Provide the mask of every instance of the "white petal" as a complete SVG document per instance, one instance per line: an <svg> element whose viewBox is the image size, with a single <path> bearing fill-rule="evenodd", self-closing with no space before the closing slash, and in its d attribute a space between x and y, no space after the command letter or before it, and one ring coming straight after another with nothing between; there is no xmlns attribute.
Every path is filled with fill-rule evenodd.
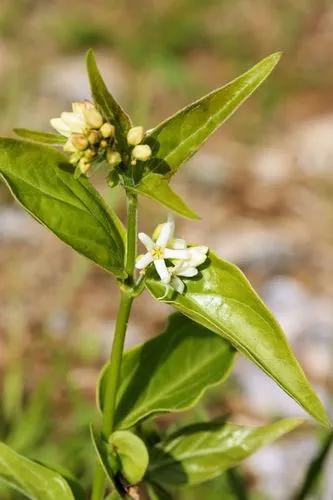
<svg viewBox="0 0 333 500"><path fill-rule="evenodd" d="M177 276L190 277L188 278L196 276L198 274L198 270L194 267L184 267L183 269L176 272L175 273Z"/></svg>
<svg viewBox="0 0 333 500"><path fill-rule="evenodd" d="M65 143L63 147L64 151L68 152L72 152L75 153L77 151L73 144L72 143L71 138L69 138L66 143Z"/></svg>
<svg viewBox="0 0 333 500"><path fill-rule="evenodd" d="M176 276L173 276L170 283L171 287L181 294L184 292L185 286L182 280Z"/></svg>
<svg viewBox="0 0 333 500"><path fill-rule="evenodd" d="M153 261L157 272L159 274L160 278L163 283L169 283L170 281L171 276L170 273L167 268L164 260L162 259L158 259Z"/></svg>
<svg viewBox="0 0 333 500"><path fill-rule="evenodd" d="M64 112L61 114L61 118L69 128L72 133L83 133L85 130L85 124L84 120L79 114L68 112Z"/></svg>
<svg viewBox="0 0 333 500"><path fill-rule="evenodd" d="M172 239L175 227L175 223L173 218L170 214L168 217L168 221L162 225L160 233L156 241L156 245L161 247L165 247L167 245L168 241Z"/></svg>
<svg viewBox="0 0 333 500"><path fill-rule="evenodd" d="M175 249L170 249L166 248L164 251L164 258L168 259L172 259L187 260L191 258L191 255L189 251L188 250L180 249L179 250Z"/></svg>
<svg viewBox="0 0 333 500"><path fill-rule="evenodd" d="M197 247L192 247L188 249L190 253L190 259L188 265L191 267L197 267L201 265L207 258L208 247L206 246L195 246Z"/></svg>
<svg viewBox="0 0 333 500"><path fill-rule="evenodd" d="M183 239L178 238L174 238L169 242L169 246L174 249L186 249L187 247L186 241Z"/></svg>
<svg viewBox="0 0 333 500"><path fill-rule="evenodd" d="M149 252L145 254L138 256L135 266L138 269L143 269L147 267L153 260L153 259L150 253Z"/></svg>
<svg viewBox="0 0 333 500"><path fill-rule="evenodd" d="M83 111L85 108L85 102L81 101L77 102L73 102L72 105L72 109L74 114L82 115L83 117Z"/></svg>
<svg viewBox="0 0 333 500"><path fill-rule="evenodd" d="M71 133L70 129L69 128L65 122L60 118L53 118L55 119L51 119L50 122L53 128L54 128L62 135L66 137L69 137Z"/></svg>
<svg viewBox="0 0 333 500"><path fill-rule="evenodd" d="M154 248L155 244L154 242L146 233L140 232L138 235L139 240L140 240L147 249L147 250L151 250Z"/></svg>

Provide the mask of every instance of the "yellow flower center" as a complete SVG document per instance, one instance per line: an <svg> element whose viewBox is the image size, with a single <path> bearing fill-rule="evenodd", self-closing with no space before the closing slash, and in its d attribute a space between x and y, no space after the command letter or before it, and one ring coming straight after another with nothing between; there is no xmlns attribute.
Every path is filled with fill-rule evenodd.
<svg viewBox="0 0 333 500"><path fill-rule="evenodd" d="M151 254L154 260L161 259L163 259L164 249L160 247L156 246L155 246L151 252Z"/></svg>

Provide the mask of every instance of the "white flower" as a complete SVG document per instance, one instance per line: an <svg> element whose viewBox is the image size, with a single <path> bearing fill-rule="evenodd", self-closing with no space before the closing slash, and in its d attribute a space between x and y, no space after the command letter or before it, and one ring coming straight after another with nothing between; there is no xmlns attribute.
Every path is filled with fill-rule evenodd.
<svg viewBox="0 0 333 500"><path fill-rule="evenodd" d="M93 104L87 101L77 102L72 103L72 112L63 112L60 117L51 119L50 124L62 135L69 138L73 133L80 134L84 134L91 128L98 128L102 126L103 122L102 116L98 111Z"/></svg>
<svg viewBox="0 0 333 500"><path fill-rule="evenodd" d="M144 233L139 233L138 237L147 249L147 253L138 257L136 264L136 268L141 270L144 269L153 262L157 272L159 275L163 283L169 283L171 279L171 273L166 264L165 259L176 259L180 261L187 260L190 258L190 252L186 249L175 249L167 247L169 241L172 240L175 225L173 220L169 215L167 223L162 225L158 237L155 241L146 234Z"/></svg>
<svg viewBox="0 0 333 500"><path fill-rule="evenodd" d="M188 247L184 239L173 238L175 225L173 219L169 215L167 223L158 225L153 234L153 240L144 233L139 233L139 239L146 247L148 251L145 255L139 256L136 263L137 269L144 269L153 262L158 273L163 283L169 283L178 293L183 293L184 289L184 284L178 276L189 278L196 276L199 272L197 268L207 259L208 246L200 246ZM166 259L173 264L167 267Z"/></svg>

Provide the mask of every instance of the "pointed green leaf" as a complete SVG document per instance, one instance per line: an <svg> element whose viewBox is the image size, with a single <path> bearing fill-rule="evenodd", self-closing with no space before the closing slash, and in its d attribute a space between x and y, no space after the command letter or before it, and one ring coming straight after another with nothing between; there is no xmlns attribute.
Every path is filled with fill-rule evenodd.
<svg viewBox="0 0 333 500"><path fill-rule="evenodd" d="M229 374L234 358L234 351L230 344L217 336L212 335L207 329L200 325L179 314L171 315L167 328L164 333L125 353L122 365L121 385L119 390L116 417L116 428L129 428L148 416L165 412L187 410L197 402L207 388L221 382ZM109 362L103 370L99 386L99 407L104 408L105 387L110 368Z"/></svg>
<svg viewBox="0 0 333 500"><path fill-rule="evenodd" d="M326 426L330 425L328 418L322 405L305 376L287 341L281 328L271 313L261 300L241 271L235 266L217 257L214 253L210 251L208 260L203 266L198 277L183 280L186 285L186 292L182 295L178 294L169 287L156 279L148 279L146 283L148 288L154 297L171 304L183 313L231 342L236 349L243 353L273 379L311 415L322 424Z"/></svg>
<svg viewBox="0 0 333 500"><path fill-rule="evenodd" d="M53 145L60 145L66 143L67 138L59 134L41 132L28 129L19 128L14 129L15 134L24 139L30 140L36 142Z"/></svg>
<svg viewBox="0 0 333 500"><path fill-rule="evenodd" d="M120 222L115 213L104 202L101 197L88 180L84 178L78 180L74 179L72 166L67 162L66 157L56 150L46 146L19 140L9 139L0 139L0 176L8 186L16 200L36 219L78 252L118 277L124 277L123 265L124 255L124 231Z"/></svg>
<svg viewBox="0 0 333 500"><path fill-rule="evenodd" d="M199 219L199 216L188 207L179 195L174 192L170 186L168 180L159 174L151 173L142 178L142 179L137 185L127 188L137 193L145 196L158 202L182 216L192 219Z"/></svg>
<svg viewBox="0 0 333 500"><path fill-rule="evenodd" d="M189 486L202 483L217 477L229 468L236 465L252 454L261 447L272 442L293 429L301 423L301 419L285 419L262 427L254 428L224 423L217 423L213 422L193 425L182 429L152 449L150 453L150 463L147 475L147 480L152 481L166 487L172 487Z"/></svg>
<svg viewBox="0 0 333 500"><path fill-rule="evenodd" d="M68 484L61 475L18 454L3 443L0 443L0 479L10 486L17 490L28 498L35 500L54 500L55 498L63 500L74 500L74 497Z"/></svg>
<svg viewBox="0 0 333 500"><path fill-rule="evenodd" d="M146 139L147 143L151 145L153 152L153 158L150 163L149 169L158 172L164 172L168 169L168 176L173 175L182 164L192 156L213 132L244 102L269 75L280 59L281 53L275 53L264 59L248 71L231 82L207 95L183 109L160 124L150 132Z"/></svg>
<svg viewBox="0 0 333 500"><path fill-rule="evenodd" d="M116 128L116 137L119 144L125 149L127 149L126 135L131 125L130 119L117 102L109 91L99 71L93 51L90 49L87 53L87 70L89 78L91 90L95 105L96 105L106 120L114 124Z"/></svg>

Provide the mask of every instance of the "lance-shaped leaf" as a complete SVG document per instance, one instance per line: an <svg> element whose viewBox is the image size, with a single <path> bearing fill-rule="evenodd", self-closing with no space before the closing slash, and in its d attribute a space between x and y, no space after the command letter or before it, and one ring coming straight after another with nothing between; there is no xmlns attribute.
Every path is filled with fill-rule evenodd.
<svg viewBox="0 0 333 500"><path fill-rule="evenodd" d="M109 91L99 71L93 51L90 49L87 54L87 69L91 90L95 105L101 112L105 119L114 124L116 128L116 137L118 142L122 148L127 149L127 145L126 136L127 132L131 126L131 122L128 116L117 102Z"/></svg>
<svg viewBox="0 0 333 500"><path fill-rule="evenodd" d="M261 447L272 442L293 429L301 423L301 419L286 419L264 426L256 428L213 422L193 425L182 429L150 450L150 463L146 478L165 487L172 487L189 486L201 483L217 477L229 468L236 465L252 454Z"/></svg>
<svg viewBox="0 0 333 500"><path fill-rule="evenodd" d="M74 179L72 166L67 162L66 157L56 150L43 145L12 139L0 139L0 176L7 185L16 199L30 214L78 252L118 277L124 276L123 266L124 252L124 231L120 222L115 213L104 202L101 197L88 180L84 178L79 180Z"/></svg>
<svg viewBox="0 0 333 500"><path fill-rule="evenodd" d="M269 75L279 60L281 53L275 53L264 59L248 71L228 84L216 90L181 110L177 113L160 124L150 132L146 139L147 143L151 145L153 152L153 156L148 169L157 172L164 172L167 177L173 175L182 164L192 156L213 132L244 102Z"/></svg>
<svg viewBox="0 0 333 500"><path fill-rule="evenodd" d="M234 357L234 350L229 343L218 337L213 335L204 327L179 314L175 314L170 317L169 323L164 333L125 353L122 365L121 385L119 389L116 417L116 428L128 428L133 426L142 419L152 415L165 412L186 410L195 404L207 388L221 382L228 374L231 368ZM107 364L102 373L98 391L100 409L104 407L106 382L110 369L110 364Z"/></svg>
<svg viewBox="0 0 333 500"><path fill-rule="evenodd" d="M172 210L182 216L191 219L199 219L199 216L187 206L180 196L172 190L167 179L165 179L161 174L150 173L142 178L140 182L133 186L127 186L127 188L146 197L157 201L167 208Z"/></svg>
<svg viewBox="0 0 333 500"><path fill-rule="evenodd" d="M47 144L56 145L60 145L66 143L67 138L59 134L49 133L32 130L29 129L19 128L14 129L15 134L24 139L30 140L36 142Z"/></svg>
<svg viewBox="0 0 333 500"><path fill-rule="evenodd" d="M241 271L235 266L217 257L214 253L210 252L207 260L201 268L200 274L196 278L183 279L187 289L184 294L180 295L156 279L148 279L146 283L148 288L154 297L171 304L184 314L230 341L235 348L243 353L271 377L312 416L325 426L330 425L328 418L322 405L306 378L285 337L284 333L272 314L259 297Z"/></svg>
<svg viewBox="0 0 333 500"><path fill-rule="evenodd" d="M3 443L0 443L0 480L17 490L28 498L35 500L52 500L56 499L67 500L74 500L75 497L65 479L58 473L28 459L18 454Z"/></svg>

